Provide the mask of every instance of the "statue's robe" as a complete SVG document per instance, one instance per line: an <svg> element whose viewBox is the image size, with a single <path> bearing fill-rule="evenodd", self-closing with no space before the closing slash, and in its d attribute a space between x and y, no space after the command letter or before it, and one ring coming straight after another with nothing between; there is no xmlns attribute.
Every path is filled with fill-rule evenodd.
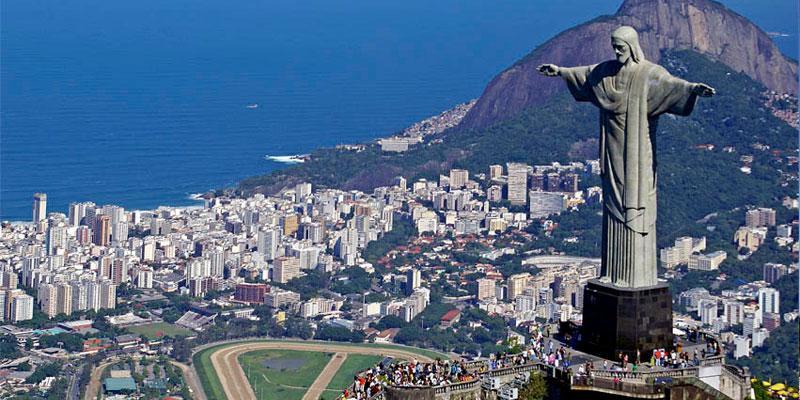
<svg viewBox="0 0 800 400"><path fill-rule="evenodd" d="M603 239L601 280L622 287L645 287L657 284L656 243L656 174L655 135L659 116L664 113L686 116L692 112L697 96L692 90L692 84L671 75L662 67L644 60L623 65L615 60L595 65L560 69L560 73L576 101L589 101L600 109L600 159L604 209L603 216Z"/></svg>

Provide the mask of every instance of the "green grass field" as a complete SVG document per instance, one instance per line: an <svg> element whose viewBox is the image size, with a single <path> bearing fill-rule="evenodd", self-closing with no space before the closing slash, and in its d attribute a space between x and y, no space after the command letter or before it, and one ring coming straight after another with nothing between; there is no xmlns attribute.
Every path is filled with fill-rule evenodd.
<svg viewBox="0 0 800 400"><path fill-rule="evenodd" d="M138 335L144 335L149 339L158 339L164 336L176 337L177 336L190 336L194 333L191 330L172 324L164 322L158 322L150 324L134 326L126 328L132 333Z"/></svg>
<svg viewBox="0 0 800 400"><path fill-rule="evenodd" d="M311 385L330 360L334 353L326 353L289 350L257 350L239 355L238 360L255 392L258 399L275 399L300 400ZM275 367L269 368L263 364L266 362L273 362L279 364L300 364L288 367Z"/></svg>
<svg viewBox="0 0 800 400"><path fill-rule="evenodd" d="M256 340L247 340L231 343L222 344L205 349L194 354L192 360L193 365L197 373L208 400L225 400L226 398L224 391L211 362L210 355L222 348L248 342L270 342L279 343L294 342L305 343L301 341L274 340L258 339ZM393 348L405 350L433 358L448 358L445 354L430 350L387 344L354 344L337 342L334 344L343 346L362 347Z"/></svg>
<svg viewBox="0 0 800 400"><path fill-rule="evenodd" d="M340 391L348 387L353 381L353 376L358 372L370 368L382 360L384 357L369 355L350 354L329 383L327 389L339 390Z"/></svg>

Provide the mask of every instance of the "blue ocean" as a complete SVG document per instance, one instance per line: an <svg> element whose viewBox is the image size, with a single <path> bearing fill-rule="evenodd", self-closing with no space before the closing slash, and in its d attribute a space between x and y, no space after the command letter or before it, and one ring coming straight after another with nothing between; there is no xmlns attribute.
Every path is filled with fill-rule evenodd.
<svg viewBox="0 0 800 400"><path fill-rule="evenodd" d="M0 220L29 220L33 192L47 192L50 210L65 212L70 201L85 201L120 205L130 209L194 204L189 195L235 184L240 179L286 166L264 156L300 154L322 146L360 142L390 134L418 120L479 96L486 83L498 72L559 31L602 14L613 13L622 0L501 1L457 0L422 1L324 0L289 1L151 0L2 0L0 8ZM794 0L731 0L724 3L758 23L766 31L789 34L775 39L786 53L797 58L797 8Z"/></svg>

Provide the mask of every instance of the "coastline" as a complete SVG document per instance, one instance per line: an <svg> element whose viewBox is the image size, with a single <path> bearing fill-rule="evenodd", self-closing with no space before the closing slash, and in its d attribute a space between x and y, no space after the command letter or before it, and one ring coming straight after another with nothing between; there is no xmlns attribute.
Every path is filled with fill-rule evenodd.
<svg viewBox="0 0 800 400"><path fill-rule="evenodd" d="M419 137L423 139L433 136L457 125L466 113L478 99L473 99L468 101L459 103L454 106L439 113L425 118L410 125L394 135L377 137L363 143L335 145L335 148L358 148L379 142L386 139L399 136L404 137ZM264 175L271 175L305 163L312 157L310 153L291 155L265 155L263 159L284 165ZM233 187L210 189L204 192L191 193L184 198L196 202L203 202L214 197L217 192L230 193L237 190L242 181L260 175L251 175L234 183ZM131 211L151 212L160 208L184 209L186 210L202 208L203 204L179 205L160 204L151 208L132 208ZM0 223L14 225L30 224L30 221L17 219L1 219ZM50 212L62 212L67 215L68 210L50 210ZM312 151L331 149L330 147L319 147ZM73 202L78 200L69 200Z"/></svg>

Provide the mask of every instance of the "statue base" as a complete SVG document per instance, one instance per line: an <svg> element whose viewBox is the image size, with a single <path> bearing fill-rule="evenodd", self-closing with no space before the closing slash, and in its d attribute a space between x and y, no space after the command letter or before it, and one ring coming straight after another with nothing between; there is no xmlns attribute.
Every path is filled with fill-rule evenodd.
<svg viewBox="0 0 800 400"><path fill-rule="evenodd" d="M627 354L629 362L636 362L636 350L640 350L641 362L649 361L653 349L671 349L673 345L672 318L672 300L668 285L664 283L642 288L622 288L595 279L588 282L584 291L582 335L581 347L583 351L614 361L618 360L620 353Z"/></svg>

